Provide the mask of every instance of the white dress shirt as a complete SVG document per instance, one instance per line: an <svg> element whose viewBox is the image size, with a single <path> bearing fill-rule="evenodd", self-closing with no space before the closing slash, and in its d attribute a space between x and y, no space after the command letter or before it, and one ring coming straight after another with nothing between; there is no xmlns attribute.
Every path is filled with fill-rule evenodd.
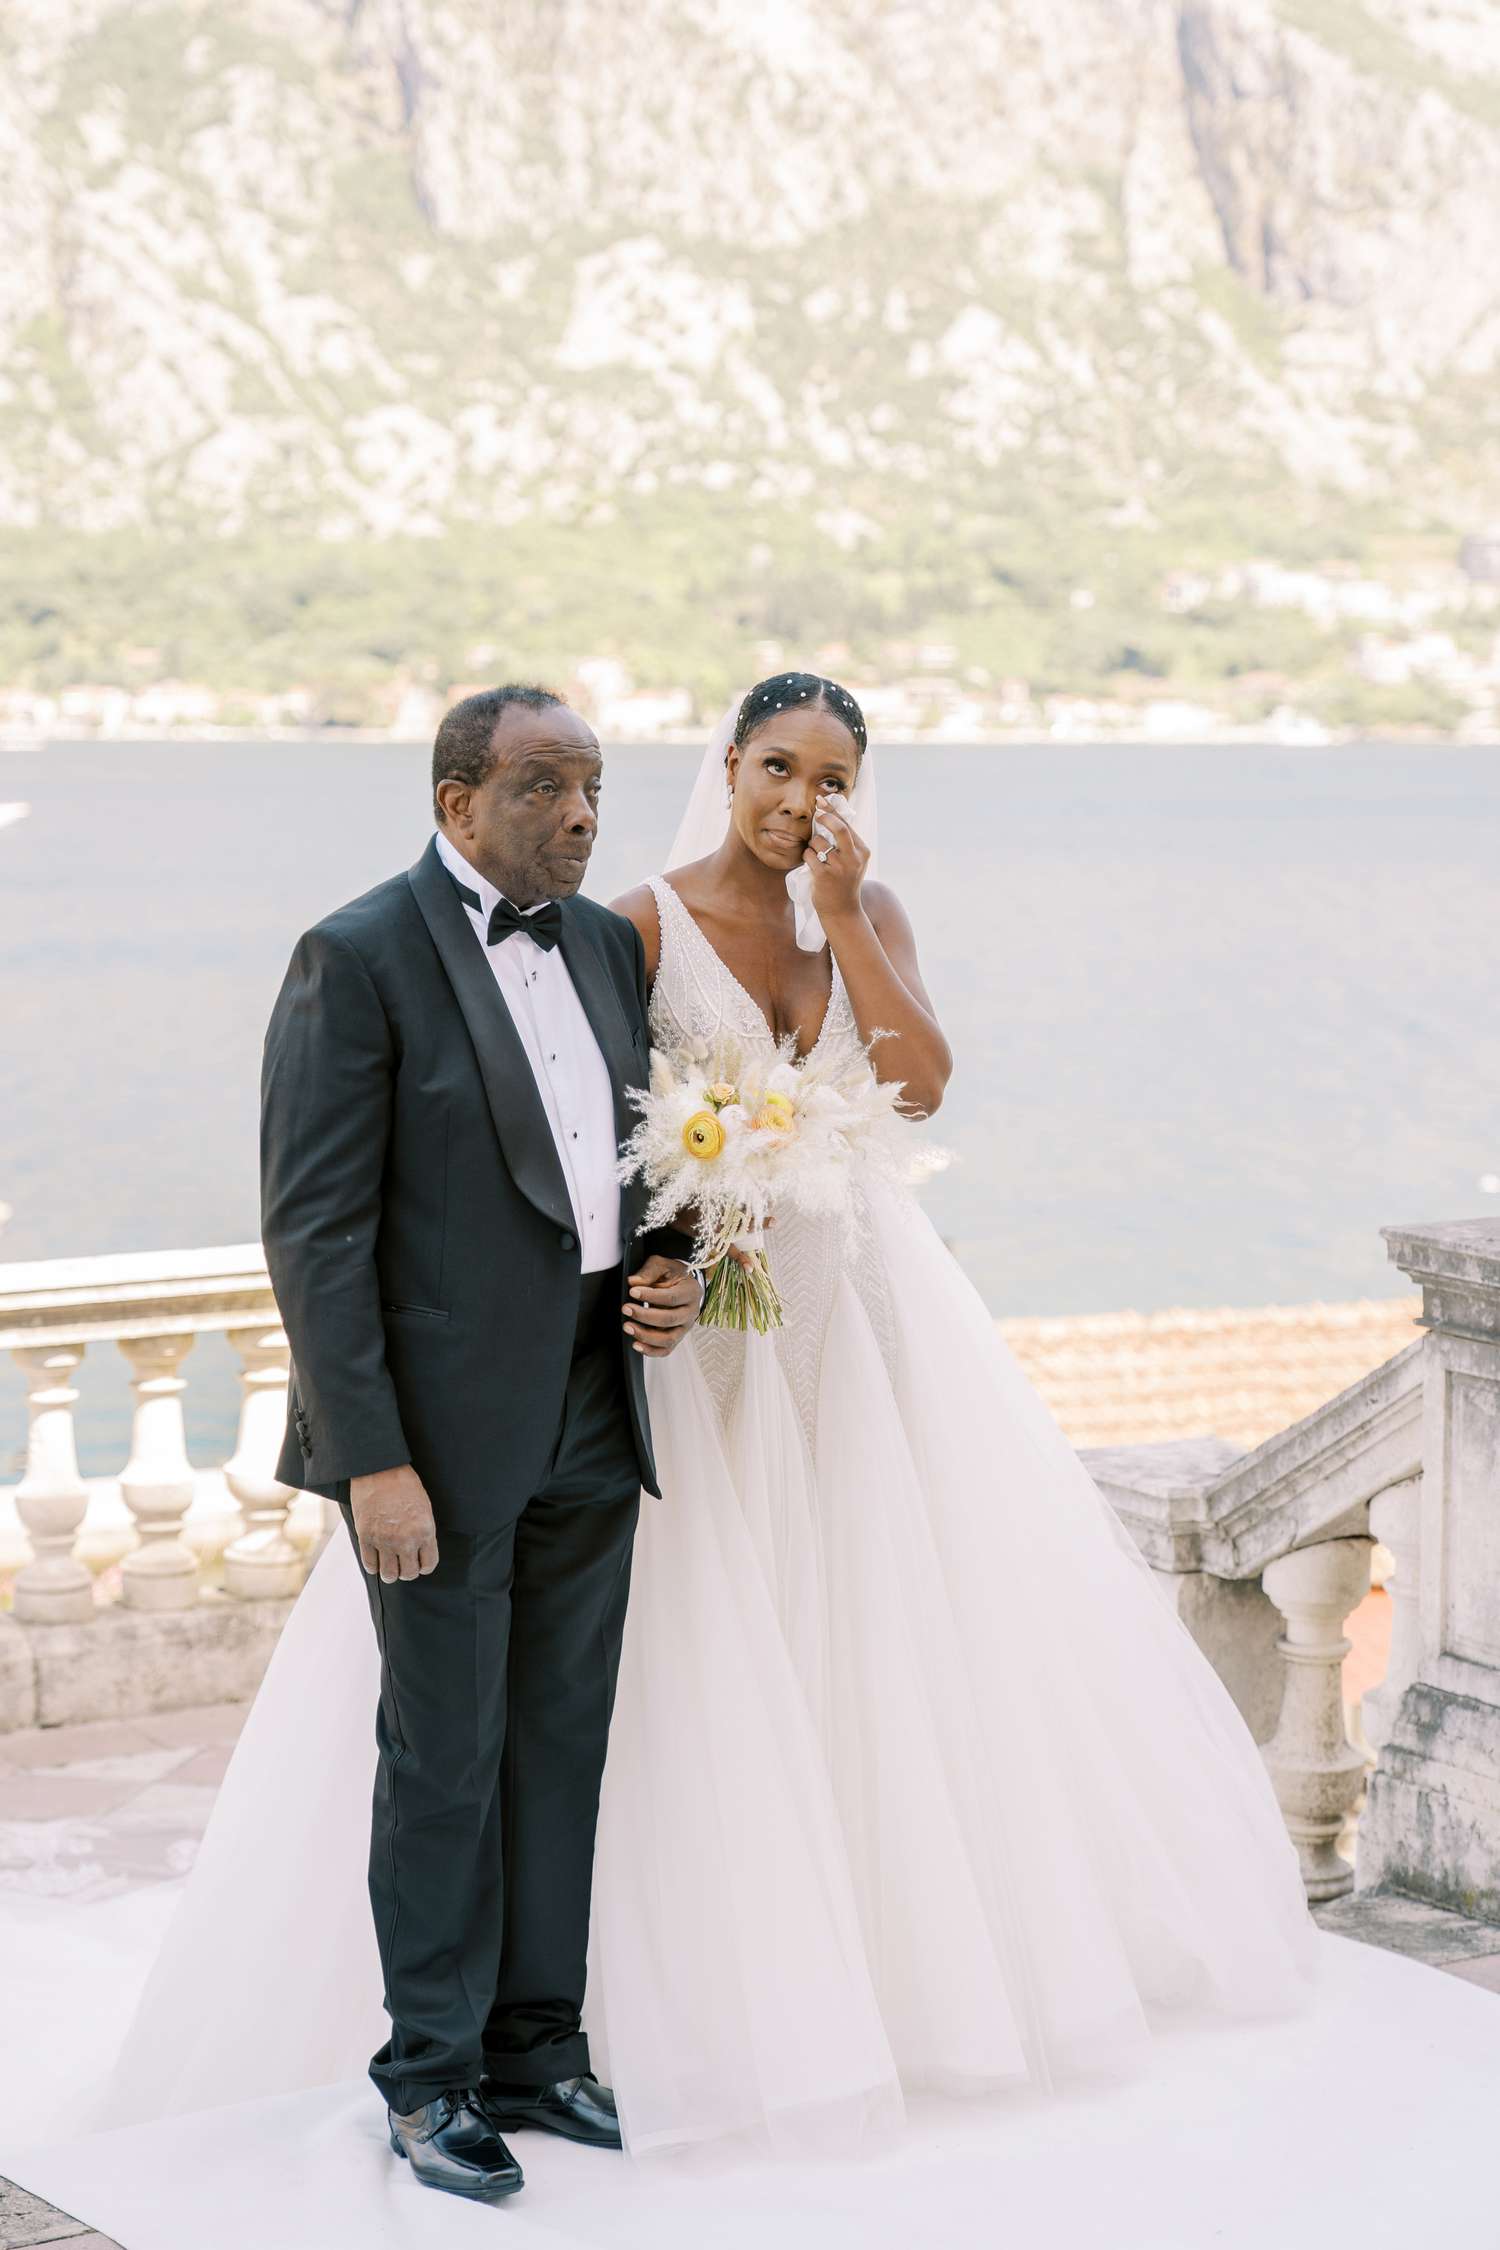
<svg viewBox="0 0 1500 2250"><path fill-rule="evenodd" d="M609 1071L559 948L544 949L523 933L513 933L492 947L485 942L491 912L503 895L437 830L435 847L454 879L479 896L478 910L461 901L525 1050L557 1150L575 1218L583 1273L606 1270L621 1261L620 1189L615 1170L618 1152L613 1091Z"/></svg>

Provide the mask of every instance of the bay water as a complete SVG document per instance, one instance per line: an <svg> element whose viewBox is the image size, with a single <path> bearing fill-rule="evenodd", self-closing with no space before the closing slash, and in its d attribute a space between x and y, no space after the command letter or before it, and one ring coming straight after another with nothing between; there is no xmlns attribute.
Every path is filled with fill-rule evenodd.
<svg viewBox="0 0 1500 2250"><path fill-rule="evenodd" d="M1318 750L1223 746L922 746L879 746L881 870L913 916L924 972L957 1057L949 1100L932 1128L955 1161L925 1193L930 1214L997 1315L1370 1297L1407 1287L1385 1260L1381 1224L1500 1213L1500 1049L1500 756L1487 750L1365 745ZM257 1236L257 1077L263 1028L295 937L323 912L414 861L431 831L426 747L325 743L65 744L0 757L0 800L28 803L29 816L0 830L0 954L5 1006L0 1198L14 1207L0 1257L15 1260L245 1242ZM589 893L604 900L661 867L698 760L696 750L613 748ZM200 1458L222 1457L236 1410L231 1355L212 1339L188 1359L190 1434ZM100 1346L84 1366L88 1468L119 1467L128 1405L122 1356ZM0 1372L0 1477L13 1469L24 1428L19 1377Z"/></svg>

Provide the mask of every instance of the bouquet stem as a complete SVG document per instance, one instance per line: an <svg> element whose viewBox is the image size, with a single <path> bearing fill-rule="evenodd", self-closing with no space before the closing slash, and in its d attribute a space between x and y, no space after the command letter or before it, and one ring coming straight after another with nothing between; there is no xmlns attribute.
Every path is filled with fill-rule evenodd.
<svg viewBox="0 0 1500 2250"><path fill-rule="evenodd" d="M782 1304L765 1260L761 1240L738 1237L731 1246L747 1252L746 1264L729 1254L731 1245L725 1244L709 1274L698 1324L703 1327L728 1329L742 1332L752 1328L761 1335L783 1326Z"/></svg>

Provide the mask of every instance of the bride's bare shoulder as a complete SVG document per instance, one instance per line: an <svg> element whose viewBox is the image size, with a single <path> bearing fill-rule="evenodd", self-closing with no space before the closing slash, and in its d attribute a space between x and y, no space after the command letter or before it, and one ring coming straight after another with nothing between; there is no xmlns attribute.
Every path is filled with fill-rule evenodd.
<svg viewBox="0 0 1500 2250"><path fill-rule="evenodd" d="M645 950L648 985L654 983L660 960L661 928L660 908L652 883L646 882L631 889L610 902L612 911L631 921L641 936ZM705 859L670 870L661 878L691 914L705 903L703 877L710 863Z"/></svg>
<svg viewBox="0 0 1500 2250"><path fill-rule="evenodd" d="M912 932L910 920L896 893L886 883L867 879L861 887L861 901L878 935L900 934L910 939Z"/></svg>
<svg viewBox="0 0 1500 2250"><path fill-rule="evenodd" d="M659 963L660 947L660 926L657 902L650 883L642 883L610 901L610 910L630 921L641 936L645 953L646 974L648 986L654 982Z"/></svg>
<svg viewBox="0 0 1500 2250"><path fill-rule="evenodd" d="M889 961L906 983L930 1009L931 1004L921 979L915 934L908 914L895 892L883 882L867 881L862 887L862 901L871 925Z"/></svg>

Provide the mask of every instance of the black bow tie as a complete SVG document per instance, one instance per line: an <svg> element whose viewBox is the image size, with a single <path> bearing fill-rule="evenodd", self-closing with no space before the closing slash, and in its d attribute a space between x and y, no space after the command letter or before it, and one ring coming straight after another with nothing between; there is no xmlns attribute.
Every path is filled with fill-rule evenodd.
<svg viewBox="0 0 1500 2250"><path fill-rule="evenodd" d="M560 940L562 921L560 901L548 900L529 913L524 913L502 896L491 912L486 933L486 946L493 946L515 933L527 934L543 951L552 950ZM471 889L451 877L460 898L476 912L481 911L481 898Z"/></svg>

